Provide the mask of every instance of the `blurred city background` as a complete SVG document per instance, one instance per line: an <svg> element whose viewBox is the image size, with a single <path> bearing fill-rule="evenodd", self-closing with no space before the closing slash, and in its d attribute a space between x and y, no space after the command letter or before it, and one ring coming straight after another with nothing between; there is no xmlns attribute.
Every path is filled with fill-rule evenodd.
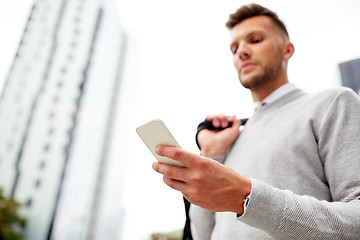
<svg viewBox="0 0 360 240"><path fill-rule="evenodd" d="M12 196L23 205L18 212L28 219L25 234L26 240L65 239L110 239L141 240L150 239L151 234L181 229L184 225L185 215L181 194L170 189L162 181L162 177L150 168L154 158L136 134L135 127L156 118L161 118L184 149L198 153L194 138L197 125L206 115L220 113L247 117L252 114L252 101L249 92L241 87L232 64L232 58L229 48L229 33L224 25L229 14L250 1L219 1L191 0L178 1L154 0L14 0L0 2L0 186L6 196ZM313 92L343 84L359 92L360 36L360 2L356 0L300 0L264 0L256 2L277 12L286 25L295 48L295 53L289 64L289 80L304 91Z"/></svg>

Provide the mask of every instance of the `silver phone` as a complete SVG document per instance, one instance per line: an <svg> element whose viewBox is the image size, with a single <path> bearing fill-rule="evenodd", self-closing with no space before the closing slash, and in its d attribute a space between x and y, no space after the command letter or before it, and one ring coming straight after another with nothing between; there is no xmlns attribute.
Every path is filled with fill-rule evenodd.
<svg viewBox="0 0 360 240"><path fill-rule="evenodd" d="M136 128L137 133L150 151L158 161L164 163L176 166L185 167L181 162L176 161L169 158L160 156L155 153L155 149L157 145L165 145L174 146L180 148L180 146L168 129L165 125L162 120L158 119L149 122Z"/></svg>

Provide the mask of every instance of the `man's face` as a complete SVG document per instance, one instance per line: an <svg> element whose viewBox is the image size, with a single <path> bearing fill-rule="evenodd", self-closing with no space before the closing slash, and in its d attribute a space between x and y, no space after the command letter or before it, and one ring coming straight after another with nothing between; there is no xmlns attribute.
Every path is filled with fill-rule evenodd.
<svg viewBox="0 0 360 240"><path fill-rule="evenodd" d="M284 68L283 53L283 44L284 42L280 32L270 18L265 16L257 16L245 20L234 26L231 30L231 43L230 48L233 54L233 62L238 74L240 81L243 86L252 90L256 90L264 86L271 81L276 81L280 74Z"/></svg>

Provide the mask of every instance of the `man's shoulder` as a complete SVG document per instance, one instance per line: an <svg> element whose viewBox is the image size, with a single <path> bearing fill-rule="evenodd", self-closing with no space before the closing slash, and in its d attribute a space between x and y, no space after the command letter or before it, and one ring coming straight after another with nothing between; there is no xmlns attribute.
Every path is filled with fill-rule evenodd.
<svg viewBox="0 0 360 240"><path fill-rule="evenodd" d="M349 93L353 93L355 92L351 89L347 87L341 86L336 86L338 87L334 87L321 91L320 93L329 94L333 94L337 95L335 94Z"/></svg>
<svg viewBox="0 0 360 240"><path fill-rule="evenodd" d="M338 99L341 100L347 98L359 98L359 96L351 89L346 87L340 86L336 87L335 87L327 89L313 95L316 98L318 98L326 100L332 99L334 100Z"/></svg>
<svg viewBox="0 0 360 240"><path fill-rule="evenodd" d="M320 112L327 111L332 108L334 112L336 108L337 109L342 111L346 111L348 110L352 111L357 108L360 108L360 96L351 89L346 87L338 86L340 87L336 87L330 88L314 94L310 94L307 104L308 102L315 110Z"/></svg>
<svg viewBox="0 0 360 240"><path fill-rule="evenodd" d="M319 92L313 93L303 92L301 89L298 93L294 93L294 99L293 103L298 105L309 111L309 109L313 109L320 112L330 107L334 107L334 105L344 105L347 109L347 104L351 108L350 106L354 105L358 106L360 103L360 97L351 89L346 87L338 86L339 87L334 87L323 90Z"/></svg>

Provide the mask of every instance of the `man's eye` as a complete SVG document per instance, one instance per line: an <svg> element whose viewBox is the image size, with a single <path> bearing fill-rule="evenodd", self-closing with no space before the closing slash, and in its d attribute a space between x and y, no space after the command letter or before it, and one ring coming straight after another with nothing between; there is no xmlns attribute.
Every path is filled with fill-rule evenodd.
<svg viewBox="0 0 360 240"><path fill-rule="evenodd" d="M232 54L235 54L237 51L237 47L232 47L231 50Z"/></svg>
<svg viewBox="0 0 360 240"><path fill-rule="evenodd" d="M254 38L254 40L253 38L251 42L254 43L259 43L263 40L260 38Z"/></svg>

